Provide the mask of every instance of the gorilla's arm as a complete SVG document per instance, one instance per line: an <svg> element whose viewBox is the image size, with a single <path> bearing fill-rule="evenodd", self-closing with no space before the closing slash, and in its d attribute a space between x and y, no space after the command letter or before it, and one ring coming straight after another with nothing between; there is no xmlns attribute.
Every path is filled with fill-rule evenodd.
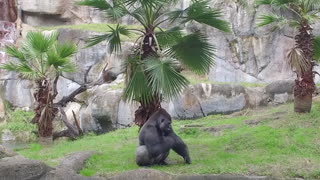
<svg viewBox="0 0 320 180"><path fill-rule="evenodd" d="M155 157L161 154L169 152L174 143L174 140L170 140L166 141L165 140L157 131L155 127L149 127L147 131L146 130L142 137L142 139L140 139L140 145L146 145L148 151L152 157Z"/></svg>
<svg viewBox="0 0 320 180"><path fill-rule="evenodd" d="M174 142L171 148L178 154L183 157L186 163L191 164L191 160L189 154L188 147L186 145L179 136L177 136L173 131L167 136L166 137L166 141L172 141Z"/></svg>
<svg viewBox="0 0 320 180"><path fill-rule="evenodd" d="M146 135L144 141L145 145L146 145L149 152L152 157L155 157L161 154L169 152L171 148L174 143L173 140L167 141L164 140L163 137L158 134L146 133Z"/></svg>

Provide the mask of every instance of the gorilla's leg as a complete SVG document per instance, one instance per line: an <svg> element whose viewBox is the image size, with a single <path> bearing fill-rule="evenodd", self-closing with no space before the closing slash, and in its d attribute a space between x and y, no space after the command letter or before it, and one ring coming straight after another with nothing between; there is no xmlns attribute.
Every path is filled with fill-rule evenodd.
<svg viewBox="0 0 320 180"><path fill-rule="evenodd" d="M137 165L142 166L148 166L157 164L161 165L165 165L166 164L164 160L166 159L169 154L169 151L161 152L163 153L158 153L157 155L153 154L153 155L148 151L147 146L143 145L141 146L139 146L136 151L136 161Z"/></svg>
<svg viewBox="0 0 320 180"><path fill-rule="evenodd" d="M149 153L146 146L144 145L140 146L139 146L136 151L136 161L137 165L142 166L148 166L152 164L152 161L150 157L149 158Z"/></svg>
<svg viewBox="0 0 320 180"><path fill-rule="evenodd" d="M166 141L173 141L172 149L178 154L183 157L185 161L187 164L191 164L191 160L189 154L188 148L186 144L182 141L183 140L172 131L169 135L165 137Z"/></svg>

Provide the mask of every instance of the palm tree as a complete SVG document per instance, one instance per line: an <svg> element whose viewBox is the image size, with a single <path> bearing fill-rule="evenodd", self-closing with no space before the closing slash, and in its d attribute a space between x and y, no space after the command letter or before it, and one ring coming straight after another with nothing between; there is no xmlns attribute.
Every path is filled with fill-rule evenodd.
<svg viewBox="0 0 320 180"><path fill-rule="evenodd" d="M179 2L176 0L115 0L111 1L99 0L83 0L76 3L80 5L90 6L105 12L110 19L117 20L127 15L132 18L142 27L133 29L123 25L117 24L115 28L111 27L109 33L102 35L95 36L89 39L88 46L92 46L103 41L107 41L109 46L110 53L121 51L121 40L122 36L129 36L136 35L137 38L132 55L127 59L126 68L126 86L124 92L124 98L129 101L133 100L139 102L140 106L135 113L135 123L141 127L153 113L161 107L161 102L163 98L170 100L180 94L183 89L188 86L189 81L175 70L177 62L197 73L202 74L206 73L214 63L215 47L208 43L208 38L199 31L189 34L183 33L182 29L185 24L192 21L211 26L225 32L230 32L228 23L220 19L222 15L220 10L211 8L209 4L209 0L191 0L190 6L185 9L171 9ZM163 30L163 25L171 27Z"/></svg>
<svg viewBox="0 0 320 180"><path fill-rule="evenodd" d="M268 5L272 7L274 11L269 14L260 15L257 27L265 26L270 24L274 25L273 31L288 25L298 31L295 37L295 45L288 54L288 63L297 75L294 88L294 111L296 112L303 113L310 112L312 104L312 95L316 88L314 81L315 72L313 70L316 64L315 60L319 60L319 38L315 38L312 32L312 24L319 20L320 16L320 0L258 0L257 5Z"/></svg>
<svg viewBox="0 0 320 180"><path fill-rule="evenodd" d="M31 80L36 83L36 92L34 93L34 97L37 103L35 110L35 115L33 122L37 124L38 128L38 133L40 137L51 137L53 129L52 122L57 112L57 108L53 106L53 101L57 95L57 83L59 75L63 72L71 72L75 71L75 66L71 63L70 58L77 50L76 45L68 43L61 44L57 42L57 34L45 35L40 32L29 32L26 37L26 39L21 48L10 46L6 46L6 53L10 56L14 58L9 62L0 66L0 69L4 69L10 71L14 71L20 74L23 78Z"/></svg>

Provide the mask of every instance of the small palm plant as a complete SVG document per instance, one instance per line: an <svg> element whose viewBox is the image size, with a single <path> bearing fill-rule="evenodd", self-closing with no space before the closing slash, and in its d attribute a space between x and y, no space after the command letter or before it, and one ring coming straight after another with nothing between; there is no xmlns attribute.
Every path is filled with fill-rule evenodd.
<svg viewBox="0 0 320 180"><path fill-rule="evenodd" d="M52 122L57 112L57 108L53 106L53 101L57 95L57 83L59 75L63 72L71 72L75 71L75 66L71 63L70 58L78 50L74 44L67 43L61 44L57 42L57 34L45 35L40 32L29 32L26 37L26 39L21 48L17 48L13 46L6 47L6 53L13 58L10 62L1 65L0 68L10 71L14 71L20 74L23 78L31 80L36 84L36 92L34 93L34 97L37 103L35 109L35 115L33 122L37 124L38 128L38 133L40 137L48 137L52 135L53 127Z"/></svg>
<svg viewBox="0 0 320 180"><path fill-rule="evenodd" d="M114 28L110 27L109 33L102 35L95 36L89 39L88 46L92 46L103 41L107 41L109 46L110 53L121 51L121 37L136 35L137 38L132 55L127 59L126 70L126 86L124 92L124 98L129 101L133 100L139 102L140 106L135 113L135 123L141 127L153 113L161 107L161 102L164 97L169 100L179 95L184 88L188 86L189 82L186 78L176 71L175 67L178 61L184 66L199 74L207 73L210 68L214 63L215 47L208 42L208 37L199 31L189 34L183 33L184 25L189 22L196 22L210 26L225 32L230 32L229 25L226 21L220 19L222 15L221 11L210 7L210 0L191 0L189 7L182 9L171 10L179 2L176 0L115 0L111 1L101 0L83 0L76 3L79 5L90 6L100 10L106 13L108 17L117 20L125 16L133 18L142 28L131 29L124 25L119 24ZM163 29L163 24L170 28Z"/></svg>
<svg viewBox="0 0 320 180"><path fill-rule="evenodd" d="M288 25L298 31L295 37L295 45L288 54L288 63L297 75L294 88L294 95L295 99L294 108L295 112L305 113L310 112L312 105L312 95L316 88L314 81L314 77L316 73L313 69L320 57L320 50L319 48L320 38L315 38L313 34L311 25L320 19L320 0L258 0L257 5L268 5L272 7L274 11L273 13L261 15L258 19L260 20L257 25L260 27L265 26L270 24L274 25L273 31Z"/></svg>

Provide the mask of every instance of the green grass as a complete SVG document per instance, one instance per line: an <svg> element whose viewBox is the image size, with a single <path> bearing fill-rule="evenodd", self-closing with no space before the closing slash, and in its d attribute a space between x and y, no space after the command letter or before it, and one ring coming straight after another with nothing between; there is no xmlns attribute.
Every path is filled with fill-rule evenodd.
<svg viewBox="0 0 320 180"><path fill-rule="evenodd" d="M30 131L35 130L35 125L31 124L30 122L34 115L34 113L29 111L17 110L14 111L10 110L9 110L7 115L6 122L0 125L0 130L7 129L13 132Z"/></svg>
<svg viewBox="0 0 320 180"><path fill-rule="evenodd" d="M320 178L320 102L315 102L311 113L303 115L292 113L293 105L289 104L272 108L254 110L248 110L244 112L245 116L227 115L216 115L194 120L174 121L173 125L176 132L188 145L192 162L191 166L184 164L183 159L173 152L171 152L167 160L169 166L155 166L151 168L175 174L227 174L260 175L279 177L303 177L307 179L314 178ZM80 151L94 150L99 152L87 161L85 168L80 173L85 176L100 175L108 176L121 172L139 168L135 163L135 149L137 145L137 140L138 130L136 126L128 129L122 129L98 136L92 135L84 137L76 141L59 141L50 147L43 147L37 144L32 144L29 149L22 149L17 152L30 158L42 160L51 165L58 165L58 159L70 153ZM235 128L222 130L219 135L203 130L204 128L213 127L219 128L224 125L231 125ZM245 123L249 120L258 120L265 119L261 123L254 126ZM191 125L196 125L201 127L195 127Z"/></svg>
<svg viewBox="0 0 320 180"><path fill-rule="evenodd" d="M97 32L101 33L105 33L109 31L110 29L110 27L115 28L116 28L117 24L80 24L78 25L63 25L57 26L41 27L37 27L38 29L43 30L56 30L64 28L69 29L76 29L80 30ZM130 37L124 36L120 36L122 37L121 40L124 41L129 41L133 42L140 36L136 35L138 34L132 33ZM142 26L134 25L126 25L127 28L132 29L143 29L143 27Z"/></svg>

